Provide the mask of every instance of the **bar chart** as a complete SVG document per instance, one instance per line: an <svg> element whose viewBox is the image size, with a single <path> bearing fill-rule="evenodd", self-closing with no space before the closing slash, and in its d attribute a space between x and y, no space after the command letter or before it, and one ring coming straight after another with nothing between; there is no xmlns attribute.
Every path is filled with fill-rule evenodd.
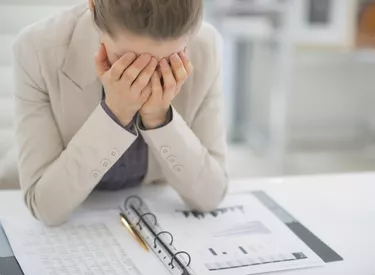
<svg viewBox="0 0 375 275"><path fill-rule="evenodd" d="M272 254L261 257L245 257L234 260L225 261L225 260L214 262L204 264L208 270L211 271L234 269L245 267L264 265L268 264L286 262L307 259L304 253L300 252L297 252L289 254ZM242 247L238 247L241 252L245 255L249 253ZM211 253L218 255L213 249L209 249Z"/></svg>
<svg viewBox="0 0 375 275"><path fill-rule="evenodd" d="M204 265L207 271L213 271L237 269L256 266L258 267L266 265L268 266L272 265L281 264L287 262L294 262L308 259L308 255L297 247L287 249L283 241L272 238L269 234L264 235L259 235L245 239L241 237L233 238L228 239L228 238L221 239L220 242L216 242L217 238L213 239L205 244L212 244L204 250L201 254L204 255Z"/></svg>
<svg viewBox="0 0 375 275"><path fill-rule="evenodd" d="M220 252L216 252L213 248L209 248L209 250L213 256L217 256L221 253ZM241 246L238 247L243 254L247 255L249 253ZM229 254L225 251L221 252L222 255L226 255Z"/></svg>
<svg viewBox="0 0 375 275"><path fill-rule="evenodd" d="M245 221L247 222L236 223L232 225L224 230L218 231L213 234L214 238L228 237L246 235L246 236L257 235L271 234L271 231L260 221Z"/></svg>
<svg viewBox="0 0 375 275"><path fill-rule="evenodd" d="M240 205L236 205L238 206L231 206L217 209L213 211L207 212L194 211L186 210L176 210L176 213L180 213L184 215L185 218L189 218L204 219L208 217L212 217L214 218L222 216L226 214L237 212L244 213L244 207Z"/></svg>

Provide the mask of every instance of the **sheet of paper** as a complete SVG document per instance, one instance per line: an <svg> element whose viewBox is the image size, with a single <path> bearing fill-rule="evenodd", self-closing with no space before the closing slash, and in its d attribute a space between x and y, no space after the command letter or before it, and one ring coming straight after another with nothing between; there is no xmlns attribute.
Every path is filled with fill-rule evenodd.
<svg viewBox="0 0 375 275"><path fill-rule="evenodd" d="M12 220L7 220L3 221L3 227L11 244L13 251L23 270L26 275L65 275L69 274L80 275L108 274L113 275L141 275L142 268L140 260L137 264L131 259L146 259L155 271L155 266L159 267L158 259L151 256L152 254L145 255L139 245L120 224L119 220L118 211L114 210L98 214L93 213L90 218L84 218L73 221L63 226L54 228L47 228L37 222L33 223L24 223ZM150 272L142 272L144 274L153 274Z"/></svg>
<svg viewBox="0 0 375 275"><path fill-rule="evenodd" d="M11 257L13 256L13 253L10 246L9 245L4 231L3 230L1 222L0 223L0 258Z"/></svg>
<svg viewBox="0 0 375 275"><path fill-rule="evenodd" d="M323 261L260 202L252 194L230 195L217 210L209 213L202 213L187 210L183 205L176 202L172 203L173 208L168 200L147 200L150 209L158 218L159 223L167 230L173 233L176 247L189 253L192 258L192 268L199 274L241 275L262 273L281 270L292 269L323 265Z"/></svg>

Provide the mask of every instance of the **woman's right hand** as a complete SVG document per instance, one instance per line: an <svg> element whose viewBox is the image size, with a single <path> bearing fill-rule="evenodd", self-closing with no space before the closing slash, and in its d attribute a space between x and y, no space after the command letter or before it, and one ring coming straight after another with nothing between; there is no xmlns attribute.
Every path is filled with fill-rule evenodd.
<svg viewBox="0 0 375 275"><path fill-rule="evenodd" d="M147 54L143 54L138 57L138 59L134 53L127 53L123 56L111 66L108 60L107 53L104 44L101 44L99 51L95 57L95 61L98 75L104 87L106 95L105 102L109 108L120 121L123 126L130 124L135 114L149 98L152 90L144 88L148 85L153 74L156 69L157 63L156 59Z"/></svg>

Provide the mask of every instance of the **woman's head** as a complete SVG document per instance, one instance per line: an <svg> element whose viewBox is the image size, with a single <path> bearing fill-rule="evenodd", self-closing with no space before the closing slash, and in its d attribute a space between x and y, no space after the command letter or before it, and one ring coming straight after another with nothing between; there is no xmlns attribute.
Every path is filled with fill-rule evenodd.
<svg viewBox="0 0 375 275"><path fill-rule="evenodd" d="M111 64L118 59L126 52L134 52L137 54L148 53L158 59L168 57L173 53L183 51L190 36L200 27L203 11L203 0L89 0L92 8L94 20L102 35L102 41L106 47Z"/></svg>

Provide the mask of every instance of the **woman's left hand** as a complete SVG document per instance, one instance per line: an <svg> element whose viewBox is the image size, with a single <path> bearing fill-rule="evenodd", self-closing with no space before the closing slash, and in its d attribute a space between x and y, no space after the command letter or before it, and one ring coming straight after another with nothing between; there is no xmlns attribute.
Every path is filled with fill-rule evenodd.
<svg viewBox="0 0 375 275"><path fill-rule="evenodd" d="M148 85L145 89L151 89L151 95L146 103L140 108L140 113L144 127L147 129L154 129L167 122L169 109L172 101L179 93L183 84L193 71L193 67L187 57L185 52L181 52L177 54L174 54L170 57L171 67L165 58L160 61L160 70L161 76L158 71L155 71ZM163 80L163 86L160 78L162 76Z"/></svg>

